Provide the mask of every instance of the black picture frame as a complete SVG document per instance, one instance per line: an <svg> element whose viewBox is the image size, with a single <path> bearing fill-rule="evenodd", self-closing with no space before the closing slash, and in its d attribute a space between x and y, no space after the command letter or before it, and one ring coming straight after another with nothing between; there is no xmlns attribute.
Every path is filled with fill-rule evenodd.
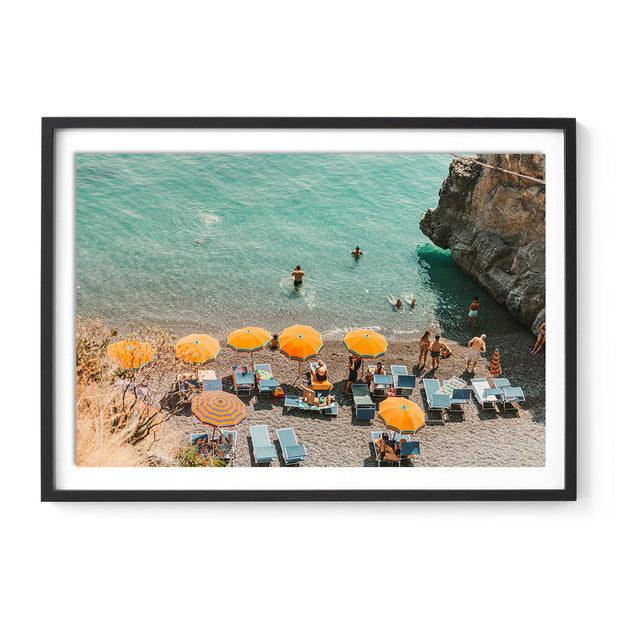
<svg viewBox="0 0 620 620"><path fill-rule="evenodd" d="M42 118L42 164L41 187L42 194L41 297L41 500L65 502L115 501L224 501L228 502L269 501L505 501L576 500L577 496L577 428L576 303L576 143L576 120L572 118L309 118L233 117L201 118L78 117L55 118ZM388 129L392 130L425 129L558 130L563 133L564 174L565 355L564 374L565 382L564 489L486 489L386 490L379 489L365 490L344 489L340 490L118 490L58 489L55 485L54 400L54 351L57 344L54 339L54 270L55 258L54 235L55 142L57 131L66 129L307 129L319 130L342 129Z"/></svg>

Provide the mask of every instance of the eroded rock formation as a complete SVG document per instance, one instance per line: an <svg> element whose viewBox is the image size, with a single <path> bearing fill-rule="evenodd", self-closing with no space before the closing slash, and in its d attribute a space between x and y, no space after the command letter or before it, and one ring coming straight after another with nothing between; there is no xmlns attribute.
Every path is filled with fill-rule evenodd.
<svg viewBox="0 0 620 620"><path fill-rule="evenodd" d="M426 212L420 222L421 231L441 248L450 248L454 259L468 275L476 280L499 302L504 304L513 315L535 333L544 319L545 297L545 185L504 172L482 166L470 160L455 159L439 192L440 199L437 207ZM545 179L545 156L537 154L516 154L512 155L477 155L475 160L539 179Z"/></svg>

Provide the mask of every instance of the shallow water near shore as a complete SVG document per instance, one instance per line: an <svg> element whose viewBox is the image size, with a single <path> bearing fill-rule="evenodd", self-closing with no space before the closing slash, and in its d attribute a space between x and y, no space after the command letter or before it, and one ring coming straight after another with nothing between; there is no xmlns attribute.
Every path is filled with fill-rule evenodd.
<svg viewBox="0 0 620 620"><path fill-rule="evenodd" d="M392 340L418 340L423 330L440 331L456 340L473 332L466 327L468 306L473 296L481 298L480 330L499 335L528 332L454 263L449 252L435 247L419 230L420 216L429 208L435 206L452 157L442 154L81 154L76 156L77 312L86 316L99 316L113 325L141 324L174 326L220 335L246 325L258 325L277 332L294 323L310 324L330 340L340 339L348 330L364 327L376 329ZM410 294L418 301L415 310L395 311L385 299L389 295L405 299ZM298 263L306 273L303 286L295 291L290 274ZM356 262L349 252L359 245L365 255Z"/></svg>

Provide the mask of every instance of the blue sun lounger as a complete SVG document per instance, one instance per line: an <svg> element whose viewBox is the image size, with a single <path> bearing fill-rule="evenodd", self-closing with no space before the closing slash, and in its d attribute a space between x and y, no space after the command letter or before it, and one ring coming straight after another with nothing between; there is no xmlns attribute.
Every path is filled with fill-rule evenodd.
<svg viewBox="0 0 620 620"><path fill-rule="evenodd" d="M202 382L203 387L203 391L213 391L222 390L222 383L221 379L207 379Z"/></svg>
<svg viewBox="0 0 620 620"><path fill-rule="evenodd" d="M473 392L482 409L494 409L494 406L497 402L501 404L504 397L504 393L502 389L498 388L491 388L486 378L475 378L471 380Z"/></svg>
<svg viewBox="0 0 620 620"><path fill-rule="evenodd" d="M289 428L285 429L277 429L277 433L283 456L287 465L292 464L299 463L303 461L307 455L304 445L298 442L293 428Z"/></svg>
<svg viewBox="0 0 620 620"><path fill-rule="evenodd" d="M408 396L412 394L415 387L416 381L415 375L408 374L407 366L402 365L392 365L391 370L397 394Z"/></svg>
<svg viewBox="0 0 620 620"><path fill-rule="evenodd" d="M439 392L441 388L439 380L435 379L429 379L425 378L423 381L424 390L426 395L427 404L429 410L441 410L450 409L451 405L450 396L447 394Z"/></svg>
<svg viewBox="0 0 620 620"><path fill-rule="evenodd" d="M525 400L524 392L521 387L511 386L510 381L505 378L501 379L495 379L493 383L495 388L500 389L504 392L502 403L503 408L505 408L506 403L521 402Z"/></svg>
<svg viewBox="0 0 620 620"><path fill-rule="evenodd" d="M276 459L277 455L275 447L270 441L268 429L266 425L260 425L258 426L251 426L250 431L252 442L252 447L254 458L257 464L266 463L271 463Z"/></svg>
<svg viewBox="0 0 620 620"><path fill-rule="evenodd" d="M302 411L313 411L323 413L327 415L336 416L338 413L338 405L335 401L328 405L325 404L321 405L315 405L309 406L307 402L304 402L302 397L298 396L285 395L284 409L287 413L291 409L299 409Z"/></svg>
<svg viewBox="0 0 620 620"><path fill-rule="evenodd" d="M372 400L368 386L365 384L353 384L351 388L354 402L355 414L357 420L373 420L375 417L375 406Z"/></svg>
<svg viewBox="0 0 620 620"><path fill-rule="evenodd" d="M266 363L267 364L254 364L257 385L259 394L273 394L276 389L280 385L277 379L273 375L270 364Z"/></svg>
<svg viewBox="0 0 620 620"><path fill-rule="evenodd" d="M471 400L472 396L472 390L468 388L455 388L450 396L450 407L451 411L455 406L464 406Z"/></svg>
<svg viewBox="0 0 620 620"><path fill-rule="evenodd" d="M247 366L242 366L238 365L231 368L233 383L235 394L239 395L241 393L249 395L255 384L255 377L253 372L251 372Z"/></svg>

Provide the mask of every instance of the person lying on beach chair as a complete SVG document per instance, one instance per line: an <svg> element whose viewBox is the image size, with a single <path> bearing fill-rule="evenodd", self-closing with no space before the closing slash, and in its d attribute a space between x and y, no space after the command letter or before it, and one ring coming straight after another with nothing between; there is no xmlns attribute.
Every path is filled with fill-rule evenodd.
<svg viewBox="0 0 620 620"><path fill-rule="evenodd" d="M318 406L329 405L333 402L333 398L330 393L323 397L317 397L315 390L309 387L302 382L301 387L304 395L302 400L310 406L316 405Z"/></svg>
<svg viewBox="0 0 620 620"><path fill-rule="evenodd" d="M391 439L387 432L383 432L377 443L378 453L379 460L384 460L398 462L400 461L400 453L401 451L400 444Z"/></svg>

